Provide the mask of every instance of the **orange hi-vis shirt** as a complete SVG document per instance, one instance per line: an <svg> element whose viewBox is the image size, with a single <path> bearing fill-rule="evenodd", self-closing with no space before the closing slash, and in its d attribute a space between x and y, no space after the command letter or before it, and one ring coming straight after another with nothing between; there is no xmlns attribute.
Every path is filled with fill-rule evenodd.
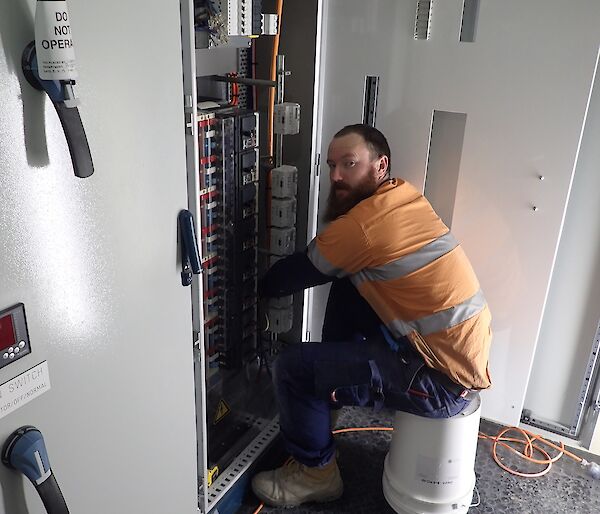
<svg viewBox="0 0 600 514"><path fill-rule="evenodd" d="M461 247L424 197L410 183L393 178L381 185L375 193L332 222L308 246L308 257L321 273L338 277L348 276L360 293L368 302L393 335L397 337L406 336L424 359L427 365L444 373L455 382L469 389L485 389L491 385L488 369L488 361L491 338L491 315L476 276L469 261Z"/></svg>

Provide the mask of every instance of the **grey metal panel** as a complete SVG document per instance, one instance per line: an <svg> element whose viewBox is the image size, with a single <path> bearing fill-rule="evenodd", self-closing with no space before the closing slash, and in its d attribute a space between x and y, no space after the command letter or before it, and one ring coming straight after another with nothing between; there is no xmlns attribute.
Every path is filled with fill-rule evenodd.
<svg viewBox="0 0 600 514"><path fill-rule="evenodd" d="M597 144L600 133L600 76L597 69L578 159L552 279L550 286L525 404L535 415L569 426L578 422L574 419L582 391L582 382L587 372L586 367L594 345L600 312L600 206L598 195L600 188L600 176L597 171L600 160L600 148Z"/></svg>
<svg viewBox="0 0 600 514"><path fill-rule="evenodd" d="M183 125L179 1L90 2L69 0L79 73L77 90L82 100L81 113L97 171L90 179L75 179L62 130L51 104L24 81L18 67L22 49L33 36L32 15L34 3L11 0L0 2L0 89L2 93L0 120L0 231L3 243L0 253L0 306L25 303L33 353L0 371L0 383L43 360L48 360L52 389L0 421L0 441L22 424L35 424L44 434L53 467L72 513L191 513L197 510L194 403L190 292L180 285L177 249L176 215L187 203ZM2 466L0 470L0 514L31 514L44 512L30 484Z"/></svg>
<svg viewBox="0 0 600 514"><path fill-rule="evenodd" d="M467 115L463 113L448 112L440 110L434 110L432 119L424 189L424 194L444 223L451 229L460 169L460 165Z"/></svg>

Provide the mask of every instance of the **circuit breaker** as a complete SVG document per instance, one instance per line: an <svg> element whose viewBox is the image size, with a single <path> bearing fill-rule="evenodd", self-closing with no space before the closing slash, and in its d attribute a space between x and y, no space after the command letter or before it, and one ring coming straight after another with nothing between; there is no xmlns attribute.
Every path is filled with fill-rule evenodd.
<svg viewBox="0 0 600 514"><path fill-rule="evenodd" d="M244 359L250 357L256 345L257 309L257 240L258 222L257 218L258 170L258 113L234 109L226 109L202 115L199 125L201 155L200 159L201 191L201 241L203 253L204 282L203 283L205 338L209 364L209 379L221 367L233 368L242 366Z"/></svg>

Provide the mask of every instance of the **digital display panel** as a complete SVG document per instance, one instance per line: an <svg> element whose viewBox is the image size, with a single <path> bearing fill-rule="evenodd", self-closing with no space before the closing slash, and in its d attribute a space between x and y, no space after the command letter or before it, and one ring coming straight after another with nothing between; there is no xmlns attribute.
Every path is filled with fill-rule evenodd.
<svg viewBox="0 0 600 514"><path fill-rule="evenodd" d="M16 344L15 334L13 320L11 315L6 315L0 319L0 350L3 350L12 346Z"/></svg>

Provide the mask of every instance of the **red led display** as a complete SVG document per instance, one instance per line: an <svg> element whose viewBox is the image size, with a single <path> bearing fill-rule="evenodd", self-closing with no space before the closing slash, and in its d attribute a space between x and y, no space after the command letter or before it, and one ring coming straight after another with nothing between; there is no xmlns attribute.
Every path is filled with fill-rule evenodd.
<svg viewBox="0 0 600 514"><path fill-rule="evenodd" d="M12 317L13 316L9 315L0 318L0 351L15 345L16 343L14 327Z"/></svg>

